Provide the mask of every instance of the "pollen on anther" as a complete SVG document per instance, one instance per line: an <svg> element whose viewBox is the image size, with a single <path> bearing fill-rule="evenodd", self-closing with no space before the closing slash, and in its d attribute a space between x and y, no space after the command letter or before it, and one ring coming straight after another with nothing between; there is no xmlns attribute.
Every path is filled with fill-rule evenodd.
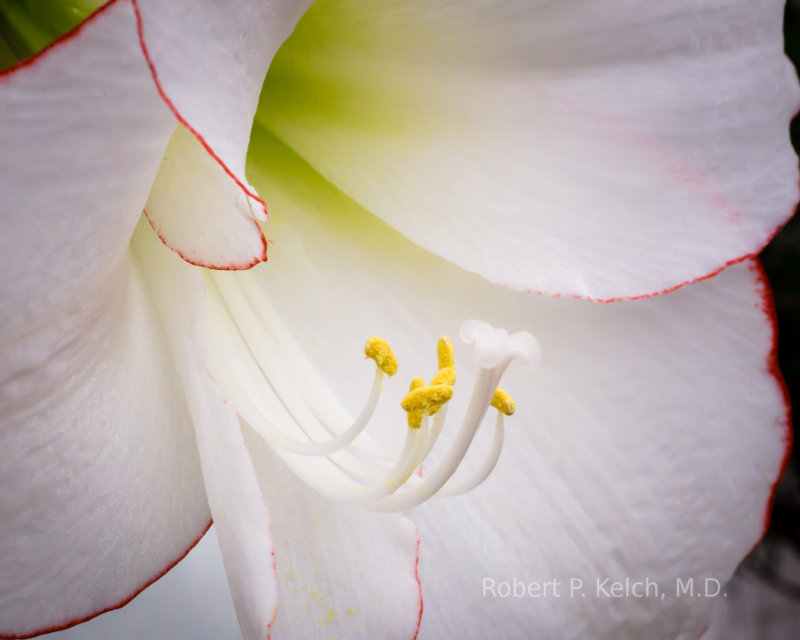
<svg viewBox="0 0 800 640"><path fill-rule="evenodd" d="M448 385L430 385L412 390L407 394L401 402L402 408L407 411L424 410L436 405L440 405L448 401L453 396L453 389Z"/></svg>
<svg viewBox="0 0 800 640"><path fill-rule="evenodd" d="M377 337L371 337L366 343L364 352L366 357L375 361L376 365L385 373L389 376L393 376L397 372L398 366L397 360L390 346L384 339Z"/></svg>
<svg viewBox="0 0 800 640"><path fill-rule="evenodd" d="M447 384L451 386L455 385L456 377L455 369L451 367L445 367L440 369L431 381L431 385Z"/></svg>
<svg viewBox="0 0 800 640"><path fill-rule="evenodd" d="M442 335L439 339L437 346L438 365L439 369L450 368L454 368L454 352L452 340L446 335Z"/></svg>
<svg viewBox="0 0 800 640"><path fill-rule="evenodd" d="M497 388L490 403L492 407L496 409L505 415L509 416L514 414L515 410L515 404L510 394L501 388Z"/></svg>
<svg viewBox="0 0 800 640"><path fill-rule="evenodd" d="M423 416L423 412L420 408L420 410L407 411L407 419L408 427L414 429L419 429L421 426ZM417 377L411 380L409 387L409 393L426 385L422 377Z"/></svg>

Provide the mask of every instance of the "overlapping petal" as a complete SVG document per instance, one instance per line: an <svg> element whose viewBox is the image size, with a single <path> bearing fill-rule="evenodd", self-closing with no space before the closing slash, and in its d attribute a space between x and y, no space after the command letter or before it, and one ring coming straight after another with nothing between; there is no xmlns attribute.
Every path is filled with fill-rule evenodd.
<svg viewBox="0 0 800 640"><path fill-rule="evenodd" d="M0 465L1 483L0 554L0 635L20 636L73 623L123 603L177 561L209 525L209 517L186 400L166 345L166 336L135 270L127 260L128 243L176 121L156 92L136 34L134 11L129 3L119 2L106 7L78 31L25 64L0 77L0 99L4 106L0 129L4 152L0 156L0 213L3 219L0 327L2 350Z"/></svg>
<svg viewBox="0 0 800 640"><path fill-rule="evenodd" d="M420 540L415 524L400 515L375 515L356 506L343 506L319 495L301 482L258 435L251 431L247 440L273 518L280 603L272 638L306 638L323 637L410 639L417 633L422 614L422 596L417 575L417 565Z"/></svg>
<svg viewBox="0 0 800 640"><path fill-rule="evenodd" d="M329 185L275 139L265 135L257 138L258 157L271 160L253 168L252 179L269 198L277 221L266 227L280 270L257 269L267 295L281 301L280 313L342 396L357 406L359 382L368 383L356 353L363 336L378 333L389 340L399 358L401 376L425 375L435 364L435 337L454 330L462 318L478 315L507 328L532 330L542 344L543 364L534 380L512 369L502 384L517 398L517 414L509 420L506 449L489 483L467 497L434 501L421 510L422 552L420 570L427 607L422 630L460 637L486 637L502 626L504 637L559 637L632 638L696 637L703 629L711 599L676 597L676 580L715 578L724 582L762 533L767 504L786 449L786 406L771 369L772 331L764 306L763 280L751 262L736 266L713 279L665 296L618 305L599 305L567 299L555 300L495 288L414 246ZM483 579L512 580L527 582L583 580L587 597L529 600L482 597ZM602 599L593 596L596 578L656 580L666 598ZM470 385L468 356L463 348L455 353L459 376L450 416L462 414ZM390 400L378 426L396 424L397 406ZM304 295L290 295L301 281ZM325 313L325 332L315 320ZM481 462L477 451L469 464Z"/></svg>
<svg viewBox="0 0 800 640"><path fill-rule="evenodd" d="M133 253L169 336L172 356L179 365L178 371L182 388L194 426L205 488L215 525L242 633L245 640L262 640L268 636L276 613L276 586L270 518L244 441L236 411L208 375L205 368L206 352L203 337L203 311L205 304L201 273L164 248L146 224L142 223L132 241Z"/></svg>
<svg viewBox="0 0 800 640"><path fill-rule="evenodd" d="M417 244L500 285L555 294L603 299L647 296L696 280L758 250L790 215L798 198L796 158L789 144L788 124L798 105L797 79L782 50L782 0L716 0L713 4L574 1L462 2L327 0L313 4L271 66L257 118L341 190Z"/></svg>
<svg viewBox="0 0 800 640"><path fill-rule="evenodd" d="M0 240L3 258L2 291L6 303L0 311L4 338L51 320L61 307L91 296L122 260L156 174L164 149L176 122L158 95L136 36L134 11L128 2L118 2L108 6L67 39L58 42L37 57L0 76L0 97L4 106L0 132L4 147L0 159L0 192L4 230Z"/></svg>
<svg viewBox="0 0 800 640"><path fill-rule="evenodd" d="M220 168L219 164L183 126L179 125L171 137L146 204L145 214L161 240L190 264L217 269L234 270L246 269L267 259L267 243L253 216L250 199Z"/></svg>
<svg viewBox="0 0 800 640"><path fill-rule="evenodd" d="M2 425L0 442L0 637L24 637L74 624L110 608L121 606L178 561L207 529L210 520L188 407L168 351L167 339L135 272L125 263L104 283L94 288L95 299L77 310L63 307L57 311L68 328L50 351L46 343L58 333L39 328L3 344Z"/></svg>
<svg viewBox="0 0 800 640"><path fill-rule="evenodd" d="M266 213L265 205L245 179L244 168L251 127L264 77L273 56L294 27L311 0L251 2L242 1L221 3L210 0L199 2L162 2L158 0L135 0L142 44L160 93L180 120L219 164L221 169Z"/></svg>

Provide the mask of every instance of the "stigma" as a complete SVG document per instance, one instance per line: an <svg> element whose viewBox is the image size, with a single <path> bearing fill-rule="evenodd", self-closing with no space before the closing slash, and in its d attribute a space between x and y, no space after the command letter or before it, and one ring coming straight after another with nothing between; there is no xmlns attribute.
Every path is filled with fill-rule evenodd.
<svg viewBox="0 0 800 640"><path fill-rule="evenodd" d="M365 342L364 355L375 367L373 381L359 414L350 417L250 273L206 273L207 306L205 325L208 348L207 368L243 418L310 487L329 498L376 511L404 512L434 497L456 496L471 491L486 480L499 462L504 440L504 420L517 409L510 394L497 386L512 360L521 360L531 369L538 366L540 354L538 342L529 332L508 333L481 320L466 320L458 331L462 341L471 346L477 374L465 412L453 436L439 441L447 420L449 401L458 395L454 344L448 336L440 336L435 349L436 368L427 380L421 376L412 378L397 409L399 428L405 430L405 443L396 454L381 447L369 432L385 383L399 372L399 361L387 340L373 336ZM492 439L479 464L465 465L464 460L489 410L496 411ZM426 461L438 442L443 453L434 464Z"/></svg>

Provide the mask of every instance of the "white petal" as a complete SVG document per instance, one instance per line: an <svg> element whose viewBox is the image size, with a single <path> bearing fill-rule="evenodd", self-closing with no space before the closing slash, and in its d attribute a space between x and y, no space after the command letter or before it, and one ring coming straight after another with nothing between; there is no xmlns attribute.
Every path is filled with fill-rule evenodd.
<svg viewBox="0 0 800 640"><path fill-rule="evenodd" d="M161 325L134 271L124 263L113 277L94 289L95 296L74 308L61 308L49 329L38 329L4 344L2 362L0 460L0 636L24 636L71 625L125 603L175 564L207 529L210 520L189 413ZM51 351L44 346L57 337L57 348Z"/></svg>
<svg viewBox="0 0 800 640"><path fill-rule="evenodd" d="M181 558L208 526L209 516L186 405L167 351L165 335L126 259L127 246L175 120L157 95L136 37L134 12L126 2L107 6L73 35L0 77L0 141L0 213L4 232L0 237L0 373L0 587L1 635L25 635L72 624L127 601Z"/></svg>
<svg viewBox="0 0 800 640"><path fill-rule="evenodd" d="M163 242L191 264L217 269L246 269L267 259L267 243L259 227L253 218L251 201L221 169L219 165L183 126L179 124L171 138L146 204L146 214L154 229Z"/></svg>
<svg viewBox="0 0 800 640"><path fill-rule="evenodd" d="M203 538L177 566L123 608L104 614L76 627L47 636L46 640L140 640L144 638L159 640L164 638L180 640L187 638L195 640L242 640L230 594L215 529L213 525Z"/></svg>
<svg viewBox="0 0 800 640"><path fill-rule="evenodd" d="M797 159L789 144L788 125L798 106L797 76L784 56L781 28L784 2L777 0L716 0L711 3L653 3L630 0L561 2L452 2L420 0L373 1L317 2L304 17L271 66L257 118L341 190L417 244L493 282L517 289L600 299L647 296L699 279L757 251L791 214L798 197Z"/></svg>
<svg viewBox="0 0 800 640"><path fill-rule="evenodd" d="M142 44L161 94L180 121L189 129L235 183L265 211L264 204L244 178L244 166L252 122L264 77L274 53L292 30L311 0L269 1L256 3L240 1L221 3L208 0L193 3L190 11L185 5L157 0L135 0L141 31Z"/></svg>
<svg viewBox="0 0 800 640"><path fill-rule="evenodd" d="M205 485L239 621L245 640L262 640L269 635L276 608L276 589L270 519L242 435L236 412L206 372L202 325L205 300L200 271L190 266L165 249L146 224L140 224L133 241L134 254L153 294L155 302L169 335L172 354L176 361L195 429Z"/></svg>
<svg viewBox="0 0 800 640"><path fill-rule="evenodd" d="M786 450L786 405L772 368L772 330L765 307L764 283L751 262L732 268L706 282L649 300L607 305L537 296L496 288L415 247L313 175L313 171L273 141L259 139L255 157L268 158L260 175L254 163L252 177L272 202L280 222L267 225L273 244L270 265L256 268L284 318L342 397L354 405L367 381L355 355L364 336L381 335L391 343L404 378L432 373L437 335L454 332L463 318L484 317L494 325L531 331L541 342L542 365L534 378L512 366L501 384L516 398L517 412L507 423L505 452L488 484L461 498L431 502L419 515L422 525L421 578L427 606L422 631L456 637L487 637L501 629L504 637L629 638L697 637L706 622L711 599L675 597L676 578L725 579L762 534L767 505ZM530 582L581 578L590 590L596 578L624 578L651 577L665 591L665 598L482 599L482 577ZM471 382L467 350L456 343L458 381L447 419L463 414ZM406 385L393 381L385 392L383 422L391 424ZM480 440L475 457L466 464L480 463Z"/></svg>
<svg viewBox="0 0 800 640"><path fill-rule="evenodd" d="M121 260L141 212L175 120L159 98L135 33L135 18L129 3L121 2L109 6L82 25L79 31L22 65L0 75L0 100L4 114L0 122L0 210L3 225L0 248L2 263L0 282L4 303L0 315L4 337L50 320L60 307L88 289L98 286Z"/></svg>
<svg viewBox="0 0 800 640"><path fill-rule="evenodd" d="M280 604L273 632L273 638L311 638L322 637L408 639L415 637L422 612L421 592L417 572L419 538L415 525L406 518L396 515L376 515L352 506L344 507L319 495L299 481L258 435L251 431L247 439L273 519Z"/></svg>

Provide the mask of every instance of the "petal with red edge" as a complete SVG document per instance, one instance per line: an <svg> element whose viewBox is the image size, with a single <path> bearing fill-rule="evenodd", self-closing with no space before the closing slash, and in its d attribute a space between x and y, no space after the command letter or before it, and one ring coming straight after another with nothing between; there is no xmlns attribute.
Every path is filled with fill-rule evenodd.
<svg viewBox="0 0 800 640"><path fill-rule="evenodd" d="M0 213L3 223L0 247L3 268L0 279L5 304L0 311L0 323L4 337L29 329L31 324L49 323L61 306L97 287L123 258L176 121L158 96L138 42L133 11L127 2L116 2L97 13L72 34L21 65L0 75L0 104L4 105L0 128Z"/></svg>
<svg viewBox="0 0 800 640"><path fill-rule="evenodd" d="M379 638L409 640L415 636L422 610L421 594L416 572L419 537L415 525L405 517L370 513L353 506L343 506L321 496L300 482L255 432L249 430L246 439L273 517L280 604L273 631L273 638L341 637L346 638Z"/></svg>
<svg viewBox="0 0 800 640"><path fill-rule="evenodd" d="M166 339L136 273L126 261L128 243L175 122L155 90L136 35L134 11L127 2L108 5L77 30L36 57L0 76L0 101L4 106L0 127L0 209L4 231L0 239L0 288L4 302L0 316L0 414L3 423L0 445L0 636L22 636L69 625L127 601L181 558L208 526L209 516L187 406L167 352Z"/></svg>
<svg viewBox="0 0 800 640"><path fill-rule="evenodd" d="M210 518L187 404L170 357L167 338L135 270L126 263L93 289L94 296L76 301L76 307L61 307L52 328L37 329L4 344L0 449L0 637L25 637L75 624L124 603L176 563L208 527ZM57 347L50 351L43 346L57 336Z"/></svg>
<svg viewBox="0 0 800 640"><path fill-rule="evenodd" d="M146 204L145 212L152 226L163 242L191 264L217 269L246 269L267 259L266 241L252 214L252 200L226 175L218 164L183 126L179 124L171 138Z"/></svg>
<svg viewBox="0 0 800 640"><path fill-rule="evenodd" d="M797 159L790 145L788 125L798 106L797 76L782 52L783 0L716 0L712 3L651 3L632 0L561 2L479 2L330 0L314 3L272 63L256 118L345 193L419 245L495 283L517 289L597 299L649 296L703 277L758 250L790 215L798 199Z"/></svg>
<svg viewBox="0 0 800 640"><path fill-rule="evenodd" d="M141 223L132 242L133 253L153 294L153 298L166 328L194 425L205 485L240 626L245 640L263 640L268 635L276 610L276 588L270 520L241 431L236 411L205 371L205 351L202 331L204 300L201 272L182 261L160 243L146 223Z"/></svg>
<svg viewBox="0 0 800 640"><path fill-rule="evenodd" d="M379 334L390 342L406 379L433 369L439 334L455 334L461 321L475 316L511 330L527 329L536 335L542 347L542 365L534 378L513 365L501 384L516 399L517 413L507 420L506 445L497 468L486 483L468 496L432 501L417 513L422 535L420 570L425 604L422 630L454 637L485 638L501 629L503 637L628 638L698 637L706 624L712 599L677 597L676 580L726 580L763 532L765 513L787 446L786 405L772 367L773 332L764 305L763 283L752 262L735 266L707 281L649 300L604 305L525 294L493 286L420 249L354 204L274 139L259 136L256 147L268 163L251 165L253 180L269 198L280 221L266 226L273 239L271 268L255 267L265 295L275 300L281 316L341 398L354 408L371 375L357 356L366 337ZM515 577L525 583L580 578L587 590L586 598L519 599L482 597L483 577L505 582ZM594 598L596 580L626 578L655 580L666 598ZM474 374L468 347L455 343L458 377L447 421L463 416ZM396 423L405 383L388 381L370 433ZM464 465L478 465L489 447L489 432L480 436Z"/></svg>
<svg viewBox="0 0 800 640"><path fill-rule="evenodd" d="M158 0L134 0L140 23L142 44L160 92L179 120L193 133L231 179L266 212L265 206L244 177L244 167L251 127L264 77L273 55L291 31L311 0L218 3L211 0L191 3L191 7L179 2L162 2Z"/></svg>

